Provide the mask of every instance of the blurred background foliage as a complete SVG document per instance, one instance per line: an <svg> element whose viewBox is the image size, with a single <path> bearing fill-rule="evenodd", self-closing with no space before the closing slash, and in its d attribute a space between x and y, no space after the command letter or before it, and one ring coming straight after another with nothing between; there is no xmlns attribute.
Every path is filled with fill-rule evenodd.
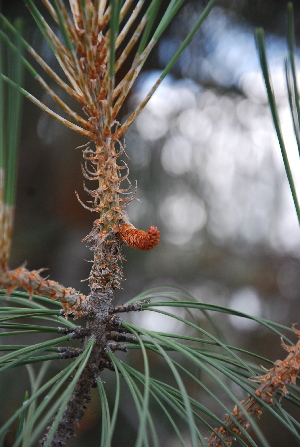
<svg viewBox="0 0 300 447"><path fill-rule="evenodd" d="M267 39L267 52L284 133L298 191L300 166L295 142L289 136L293 134L285 84L283 59L286 54L286 0L220 0L174 68L125 137L128 154L131 158L130 177L133 184L137 180L137 199L127 207L131 222L143 230L150 225L157 225L161 231L161 243L153 252L145 253L124 247L126 280L117 296L120 303L152 286L170 284L183 287L201 301L226 306L287 325L298 322L300 313L300 232L270 113L258 60L253 33L255 26L265 27ZM84 200L80 164L82 151L75 148L86 142L25 100L19 164L17 205L11 267L17 267L26 260L29 269L49 268L50 278L87 293L87 282L82 282L89 274L91 254L81 241L89 231L96 216L83 209L77 200L74 191ZM124 108L124 118L145 93L188 30L205 2L189 0L166 33L149 61ZM285 356L277 336L264 333L254 321L222 316L220 327L225 334L227 341L275 360ZM56 66L56 61L21 2L3 0L1 9L9 19L26 14L26 38L48 63ZM93 436L100 431L97 409L93 407L78 432L86 432L86 446L94 446ZM152 329L171 331L159 318L145 312L138 315L139 324ZM271 447L291 445L275 427L269 427L275 437ZM300 2L294 2L296 41L300 38ZM38 97L43 94L28 75L24 87ZM18 386L7 377L8 394L14 388L19 399ZM123 408L124 421L129 424L130 440L130 414ZM130 441L122 440L121 446L131 446ZM80 445L80 436L72 445ZM165 445L173 445L170 439Z"/></svg>

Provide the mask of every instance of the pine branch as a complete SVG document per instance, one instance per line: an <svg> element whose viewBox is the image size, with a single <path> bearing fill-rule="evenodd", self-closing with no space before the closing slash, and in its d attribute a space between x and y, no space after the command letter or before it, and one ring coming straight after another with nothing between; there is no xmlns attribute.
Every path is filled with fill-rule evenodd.
<svg viewBox="0 0 300 447"><path fill-rule="evenodd" d="M249 417L256 417L262 415L263 405L263 401L268 405L274 405L274 399L278 393L289 394L286 386L290 384L295 385L300 369L300 339L295 346L289 346L282 342L282 347L289 352L288 356L282 361L278 360L274 362L274 366L264 375L252 378L253 381L260 383L260 385L255 391L255 395L249 395L241 401L239 406L236 405L231 415L227 415L222 427L215 429L207 441L209 447L224 447L224 442L230 446L234 440L235 436L241 433L238 424L248 431L250 427ZM294 330L294 331L300 338L300 331ZM256 395L260 400L256 399Z"/></svg>
<svg viewBox="0 0 300 447"><path fill-rule="evenodd" d="M0 284L9 294L17 288L23 288L31 295L46 297L61 304L65 317L82 318L86 321L86 332L80 332L89 351L88 357L85 350L61 350L61 358L77 357L80 367L76 373L77 378L63 401L65 406L55 408L56 416L48 410L53 419L40 444L47 446L63 446L75 432L75 425L82 419L84 405L90 400L90 388L101 380L101 372L104 368L115 369L109 353L117 350L126 351L125 342L137 344L139 338L134 335L127 336L128 329L122 327L122 320L115 314L119 312L138 311L142 309L140 304L114 307L112 303L116 289L120 289L123 278L122 257L121 250L123 244L145 251L154 249L160 241L160 231L151 225L146 232L135 228L129 221L125 208L134 198L136 190L132 191L125 143L120 138L140 113L190 41L214 5L215 0L211 0L182 44L146 98L122 125L118 121L121 108L131 91L144 64L163 33L180 9L185 0L168 0L168 7L159 20L159 0L151 0L146 8L144 0L84 0L69 0L70 11L62 0L41 0L50 19L49 23L40 11L40 5L30 0L24 1L65 75L65 80L58 76L23 38L19 36L19 44L24 47L50 78L70 97L76 100L83 109L84 116L79 115L51 88L51 84L39 74L26 59L17 55L17 47L10 42L10 34L18 36L18 30L1 15L5 28L0 33L1 38L35 80L70 119L65 118L21 87L17 81L1 73L0 86L5 82L16 94L25 96L43 111L70 129L87 138L88 142L83 148L83 159L82 172L85 179L92 187L84 184L84 191L91 197L86 203L80 202L85 208L97 214L91 231L83 240L89 245L93 255L93 261L88 280L89 292L87 296L40 275L42 269L30 271L23 266L10 270L5 257L0 274ZM183 386L174 366L167 360L176 376L182 391ZM124 77L116 82L116 74L120 75L127 63ZM186 407L192 416L189 400L184 397ZM142 418L144 426L146 421L146 400ZM7 233L2 229L3 240L10 240ZM44 401L39 408L40 416L44 410ZM192 428L194 442L196 438L196 430ZM153 30L154 21L158 21L158 27ZM146 350L140 342L144 355ZM136 55L131 54L136 47ZM36 420L34 415L30 424Z"/></svg>

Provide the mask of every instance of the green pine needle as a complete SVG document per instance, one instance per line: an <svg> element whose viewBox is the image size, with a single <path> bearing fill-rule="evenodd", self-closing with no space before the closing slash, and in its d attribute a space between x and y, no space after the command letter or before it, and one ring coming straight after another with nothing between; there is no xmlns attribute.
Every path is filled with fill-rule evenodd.
<svg viewBox="0 0 300 447"><path fill-rule="evenodd" d="M4 86L3 82L3 78L0 79L0 111L1 115L0 124L0 168L4 169L5 174L4 193L4 203L10 206L14 206L15 198L17 160L17 155L19 143L21 110L21 99L20 90L11 87ZM16 20L15 27L18 32L14 39L15 43L8 47L6 60L3 60L3 55L0 54L1 73L5 69L12 82L20 86L23 78L23 67L21 61L22 55L21 34L24 23L20 20ZM18 53L19 57L15 57L11 50L14 45ZM2 47L0 42L0 48Z"/></svg>
<svg viewBox="0 0 300 447"><path fill-rule="evenodd" d="M111 421L109 408L108 401L104 385L102 381L101 380L97 380L97 386L99 391L101 408L102 419L101 426L101 440L100 447L109 447L110 445L110 439L109 435L111 431Z"/></svg>
<svg viewBox="0 0 300 447"><path fill-rule="evenodd" d="M73 51L73 46L68 34L62 14L61 10L57 3L57 0L55 0L53 4L58 18L60 30L62 34L65 44L68 50L72 53Z"/></svg>
<svg viewBox="0 0 300 447"><path fill-rule="evenodd" d="M156 18L158 14L161 1L159 0L153 0L150 5L146 13L148 20L138 48L137 53L139 55L143 52L149 40L150 35Z"/></svg>
<svg viewBox="0 0 300 447"><path fill-rule="evenodd" d="M198 30L211 11L214 6L216 2L216 0L210 0L210 1L205 8L203 12L198 19L192 28L187 37L186 37L181 45L163 71L159 79L164 79L165 77L170 71L184 50L190 43ZM154 37L154 39L156 35L155 33Z"/></svg>
<svg viewBox="0 0 300 447"><path fill-rule="evenodd" d="M110 27L110 31L109 29L110 34L109 39L110 37L109 44L110 42L109 49L109 63L108 74L111 80L114 78L115 51L116 39L118 34L120 13L122 4L121 0L111 0L111 4Z"/></svg>
<svg viewBox="0 0 300 447"><path fill-rule="evenodd" d="M289 162L286 148L281 129L279 117L274 93L271 80L267 59L266 52L264 31L261 29L257 29L255 33L260 62L263 75L266 87L268 99L273 120L274 125L277 135L287 177L290 187L299 223L300 223L300 208L294 181Z"/></svg>
<svg viewBox="0 0 300 447"><path fill-rule="evenodd" d="M24 0L24 2L30 11L37 24L43 35L45 39L49 45L54 54L56 55L57 53L51 41L47 36L45 22L43 17L32 1L33 0Z"/></svg>

